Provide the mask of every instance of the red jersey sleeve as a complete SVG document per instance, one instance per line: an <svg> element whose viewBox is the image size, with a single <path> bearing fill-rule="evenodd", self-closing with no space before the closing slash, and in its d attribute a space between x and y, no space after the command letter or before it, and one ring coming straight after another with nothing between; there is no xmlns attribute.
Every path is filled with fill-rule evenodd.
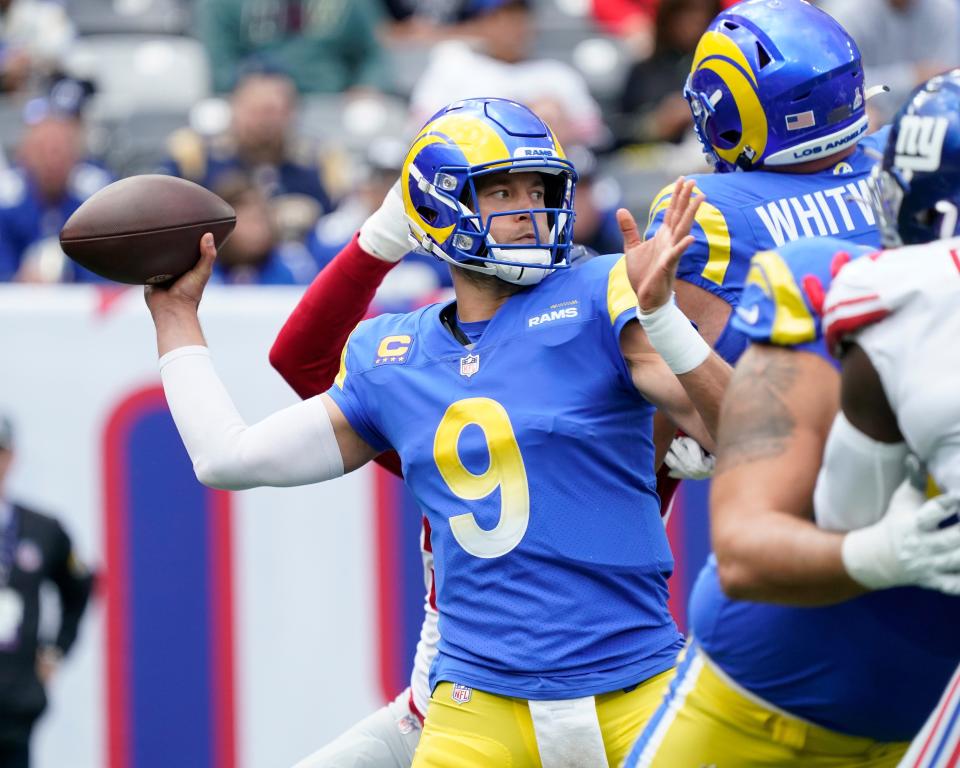
<svg viewBox="0 0 960 768"><path fill-rule="evenodd" d="M356 235L320 273L308 288L281 329L269 353L269 361L290 386L304 399L326 392L332 385L339 368L341 353L351 332L367 313L374 294L386 275L396 265L370 255L361 248ZM399 459L393 451L377 457L378 463L397 475L401 475Z"/></svg>

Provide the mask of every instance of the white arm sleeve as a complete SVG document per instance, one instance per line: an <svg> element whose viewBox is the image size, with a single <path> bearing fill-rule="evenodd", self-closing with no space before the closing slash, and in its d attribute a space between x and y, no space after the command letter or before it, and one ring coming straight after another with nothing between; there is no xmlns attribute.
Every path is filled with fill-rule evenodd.
<svg viewBox="0 0 960 768"><path fill-rule="evenodd" d="M893 493L905 477L906 472L904 462L908 452L906 443L883 443L872 439L853 426L840 411L834 421L826 445L814 493L814 507L816 522L822 528L835 531L850 531L873 524L883 517Z"/></svg>
<svg viewBox="0 0 960 768"><path fill-rule="evenodd" d="M191 458L197 478L205 485L226 490L238 490L261 486L295 486L323 481L343 475L343 461L332 424L320 397L314 397L279 411L252 426L247 426L215 371L207 348L203 346L185 346L167 353L159 361L162 382L169 407L183 442Z"/></svg>

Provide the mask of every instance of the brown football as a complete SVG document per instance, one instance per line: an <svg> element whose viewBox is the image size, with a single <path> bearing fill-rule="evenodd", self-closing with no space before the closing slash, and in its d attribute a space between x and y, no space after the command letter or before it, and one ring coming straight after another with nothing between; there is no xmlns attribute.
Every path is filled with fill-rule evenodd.
<svg viewBox="0 0 960 768"><path fill-rule="evenodd" d="M60 242L64 252L76 262L99 275L118 282L133 284L157 284L176 278L194 266L200 257L199 242L205 232L213 233L218 249L234 229L236 216L232 207L212 192L187 180L165 175L139 175L120 180L105 187L86 200L66 222L60 233Z"/></svg>

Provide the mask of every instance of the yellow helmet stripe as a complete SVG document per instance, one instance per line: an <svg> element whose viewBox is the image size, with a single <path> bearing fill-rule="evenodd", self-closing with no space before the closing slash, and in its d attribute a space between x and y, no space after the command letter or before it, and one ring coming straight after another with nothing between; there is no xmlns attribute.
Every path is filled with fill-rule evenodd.
<svg viewBox="0 0 960 768"><path fill-rule="evenodd" d="M710 69L723 79L733 96L739 112L741 124L741 135L739 143L731 149L714 148L718 155L729 162L734 163L747 145L755 151L757 157L761 157L766 147L768 132L768 125L765 113L757 95L754 84L744 77L743 71L726 60L710 58L702 65L704 69Z"/></svg>
<svg viewBox="0 0 960 768"><path fill-rule="evenodd" d="M717 57L725 58L737 63L756 86L757 81L750 64L741 50L728 36L716 31L708 31L702 35L695 52L694 58L691 68L691 73L696 71L704 61L710 58Z"/></svg>
<svg viewBox="0 0 960 768"><path fill-rule="evenodd" d="M435 227L425 220L416 209L411 198L408 181L410 177L410 166L421 150L428 145L443 142L442 138L425 132L424 132L414 141L404 161L401 172L401 187L404 209L409 219L417 223L419 227L437 242L442 243L450 236L456 225L450 225L446 227Z"/></svg>
<svg viewBox="0 0 960 768"><path fill-rule="evenodd" d="M765 149L768 135L768 124L757 94L757 78L745 55L731 38L717 31L707 31L701 38L696 49L691 69L691 74L702 68L715 72L726 84L733 96L741 117L741 140L735 148L725 150L714 147L718 155L728 162L735 163L745 146L749 145L759 158Z"/></svg>
<svg viewBox="0 0 960 768"><path fill-rule="evenodd" d="M471 115L465 115L454 112L442 116L427 126L423 131L441 135L461 150L468 164L472 166L503 160L510 160L510 152L500 135L487 123Z"/></svg>

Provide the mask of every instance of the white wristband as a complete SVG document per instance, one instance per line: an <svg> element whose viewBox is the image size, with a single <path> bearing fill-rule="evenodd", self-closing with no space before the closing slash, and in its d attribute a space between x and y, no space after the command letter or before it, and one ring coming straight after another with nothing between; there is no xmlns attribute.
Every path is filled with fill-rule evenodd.
<svg viewBox="0 0 960 768"><path fill-rule="evenodd" d="M672 296L670 301L648 314L637 308L637 317L651 343L670 368L673 373L679 375L687 373L698 367L710 356L711 348L675 303Z"/></svg>

